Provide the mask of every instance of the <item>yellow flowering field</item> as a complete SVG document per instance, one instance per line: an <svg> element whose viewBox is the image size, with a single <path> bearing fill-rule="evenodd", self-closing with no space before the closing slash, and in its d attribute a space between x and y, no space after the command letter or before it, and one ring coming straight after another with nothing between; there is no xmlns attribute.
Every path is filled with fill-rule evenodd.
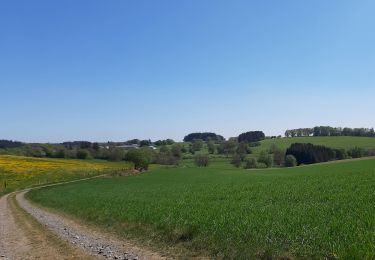
<svg viewBox="0 0 375 260"><path fill-rule="evenodd" d="M17 189L50 183L72 180L102 174L111 170L129 168L130 164L123 162L114 163L103 161L78 160L66 159L61 159L39 158L16 156L4 155L0 155L0 195Z"/></svg>

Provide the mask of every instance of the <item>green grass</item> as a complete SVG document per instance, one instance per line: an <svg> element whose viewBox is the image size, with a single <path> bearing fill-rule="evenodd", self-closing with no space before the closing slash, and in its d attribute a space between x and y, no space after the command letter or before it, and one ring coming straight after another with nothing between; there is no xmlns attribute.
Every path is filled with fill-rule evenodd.
<svg viewBox="0 0 375 260"><path fill-rule="evenodd" d="M117 231L121 236L150 240L157 244L182 246L197 252L206 252L213 257L246 258L287 256L292 257L317 258L371 259L375 258L375 159L362 160L280 169L252 170L241 170L228 168L224 165L216 164L208 168L183 167L179 168L157 168L147 173L137 176L96 179L88 181L31 191L26 197L36 202L79 218L85 221Z"/></svg>
<svg viewBox="0 0 375 260"><path fill-rule="evenodd" d="M337 137L303 137L285 138L269 139L261 141L261 146L255 147L253 148L254 152L262 150L268 150L273 143L281 149L286 149L293 143L311 143L317 145L322 145L333 148L341 148L348 149L356 147L360 147L366 149L375 148L375 138L367 137L358 137L341 136Z"/></svg>

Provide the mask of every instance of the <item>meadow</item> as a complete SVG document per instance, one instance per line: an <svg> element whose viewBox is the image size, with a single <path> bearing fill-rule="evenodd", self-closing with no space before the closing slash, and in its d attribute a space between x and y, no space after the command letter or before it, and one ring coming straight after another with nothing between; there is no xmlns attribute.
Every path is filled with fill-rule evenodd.
<svg viewBox="0 0 375 260"><path fill-rule="evenodd" d="M375 258L375 208L373 204L375 197L375 159L364 159L290 168L254 170L235 169L222 162L213 164L207 168L186 167L156 168L142 175L124 177L102 178L34 190L27 194L28 198L35 202L88 222L116 232L121 236L144 241L152 241L155 245L164 247L175 246L183 247L198 254L227 258L252 258L273 257L371 259Z"/></svg>
<svg viewBox="0 0 375 260"><path fill-rule="evenodd" d="M98 175L109 171L115 169L130 168L129 164L124 162L118 163L112 163L101 161L87 160L83 161L79 160L57 159L37 158L6 155L0 155L0 196L4 194L15 190L33 186L72 180Z"/></svg>
<svg viewBox="0 0 375 260"><path fill-rule="evenodd" d="M341 136L335 137L301 137L285 138L267 139L260 142L261 145L253 148L254 153L258 153L262 150L268 150L273 144L282 149L287 149L291 144L296 143L311 143L317 145L322 145L328 147L339 149L349 149L353 148L358 147L365 149L371 149L375 148L375 138L369 137L363 137Z"/></svg>

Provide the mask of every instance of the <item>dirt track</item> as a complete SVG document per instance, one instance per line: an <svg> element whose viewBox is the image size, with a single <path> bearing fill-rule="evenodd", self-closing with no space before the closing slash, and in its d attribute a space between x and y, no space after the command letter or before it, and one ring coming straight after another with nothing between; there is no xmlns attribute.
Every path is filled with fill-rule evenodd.
<svg viewBox="0 0 375 260"><path fill-rule="evenodd" d="M0 197L0 259L89 259L84 253L69 247L67 243L58 240L55 235L43 229L41 225L34 220L19 208L17 206L14 200L14 193Z"/></svg>
<svg viewBox="0 0 375 260"><path fill-rule="evenodd" d="M25 199L24 194L28 191L24 191L16 194L9 194L0 198L0 259L94 259L164 259L161 255L148 249L138 247L133 242L120 240L111 235L76 222L45 210L35 206Z"/></svg>

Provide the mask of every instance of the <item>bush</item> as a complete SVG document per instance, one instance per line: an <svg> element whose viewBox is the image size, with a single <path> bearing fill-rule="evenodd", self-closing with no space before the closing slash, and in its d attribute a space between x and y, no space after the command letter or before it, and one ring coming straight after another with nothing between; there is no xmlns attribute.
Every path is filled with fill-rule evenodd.
<svg viewBox="0 0 375 260"><path fill-rule="evenodd" d="M295 167L297 165L297 161L295 157L292 155L287 155L285 159L285 166L288 167Z"/></svg>
<svg viewBox="0 0 375 260"><path fill-rule="evenodd" d="M285 160L285 151L277 148L273 151L273 160L275 164L275 165L282 166L284 164Z"/></svg>
<svg viewBox="0 0 375 260"><path fill-rule="evenodd" d="M207 145L208 151L210 154L214 154L216 150L216 148L214 142L210 140L210 141L207 142Z"/></svg>
<svg viewBox="0 0 375 260"><path fill-rule="evenodd" d="M109 150L108 159L110 161L120 161L124 159L125 155L125 153L123 149L119 148L114 148Z"/></svg>
<svg viewBox="0 0 375 260"><path fill-rule="evenodd" d="M269 166L266 164L262 162L258 163L257 164L257 168L260 169L268 168Z"/></svg>
<svg viewBox="0 0 375 260"><path fill-rule="evenodd" d="M356 148L353 148L348 151L348 155L352 157L353 158L360 158L364 156L365 154L365 150L359 147L354 147Z"/></svg>
<svg viewBox="0 0 375 260"><path fill-rule="evenodd" d="M335 149L334 151L335 159L340 160L346 159L348 156L345 150L346 149Z"/></svg>
<svg viewBox="0 0 375 260"><path fill-rule="evenodd" d="M237 168L241 166L242 160L241 156L239 154L235 154L232 159L231 161L231 165L232 163L236 168L237 166Z"/></svg>
<svg viewBox="0 0 375 260"><path fill-rule="evenodd" d="M128 151L125 157L126 160L134 163L135 170L136 169L141 171L143 170L147 170L152 158L152 156L151 152L149 148L142 148L140 149L133 149Z"/></svg>
<svg viewBox="0 0 375 260"><path fill-rule="evenodd" d="M194 139L191 145L191 148L194 152L199 151L202 149L203 145L203 141L199 139L196 139L195 141Z"/></svg>
<svg viewBox="0 0 375 260"><path fill-rule="evenodd" d="M182 157L181 145L177 144L173 144L175 145L172 145L171 150L171 154L175 157L179 159Z"/></svg>
<svg viewBox="0 0 375 260"><path fill-rule="evenodd" d="M194 159L196 166L201 167L207 167L209 163L209 157L210 156L206 155L199 154L195 156Z"/></svg>
<svg viewBox="0 0 375 260"><path fill-rule="evenodd" d="M78 150L76 154L77 159L85 159L87 158L89 154L87 150L80 149L82 150Z"/></svg>
<svg viewBox="0 0 375 260"><path fill-rule="evenodd" d="M165 165L178 165L179 161L181 158L181 149L179 145L177 144L174 144L170 150L167 146L162 146L159 150L159 152L155 154L155 157L154 162L158 164Z"/></svg>
<svg viewBox="0 0 375 260"><path fill-rule="evenodd" d="M247 160L246 161L244 168L246 169L250 169L257 168L257 163L255 159L256 158L251 158Z"/></svg>
<svg viewBox="0 0 375 260"><path fill-rule="evenodd" d="M367 156L375 156L375 149L369 149L367 152Z"/></svg>
<svg viewBox="0 0 375 260"><path fill-rule="evenodd" d="M267 167L271 167L273 163L273 159L272 156L265 151L262 151L259 156L258 158L258 162L260 163L264 163Z"/></svg>
<svg viewBox="0 0 375 260"><path fill-rule="evenodd" d="M250 142L249 145L251 147L256 147L261 145L261 143L259 142Z"/></svg>

